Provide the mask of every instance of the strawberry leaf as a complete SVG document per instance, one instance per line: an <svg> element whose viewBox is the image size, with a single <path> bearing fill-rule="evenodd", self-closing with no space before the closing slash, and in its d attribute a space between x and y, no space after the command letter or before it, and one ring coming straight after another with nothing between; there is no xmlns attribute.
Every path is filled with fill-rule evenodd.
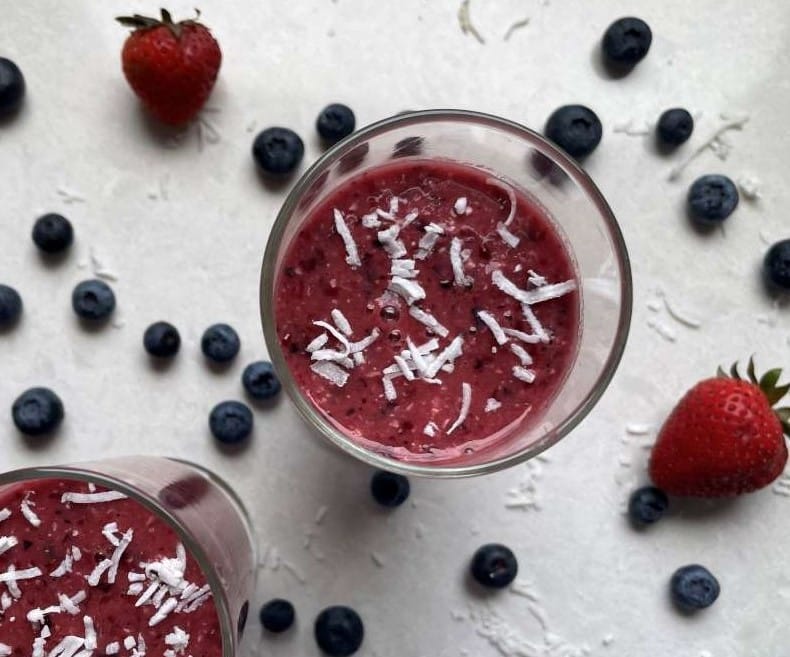
<svg viewBox="0 0 790 657"><path fill-rule="evenodd" d="M731 367L730 372L730 374L733 379L740 380L741 378L737 368L738 364L736 361Z"/></svg>
<svg viewBox="0 0 790 657"><path fill-rule="evenodd" d="M782 386L775 386L768 390L764 390L764 392L769 401L772 406L784 397L790 389L790 384L786 384Z"/></svg>
<svg viewBox="0 0 790 657"><path fill-rule="evenodd" d="M173 24L172 17L169 11L163 8L160 9L162 20L162 22L166 24Z"/></svg>
<svg viewBox="0 0 790 657"><path fill-rule="evenodd" d="M757 384L758 382L756 377L755 370L754 358L755 357L751 356L748 363L747 372L748 377L751 382Z"/></svg>
<svg viewBox="0 0 790 657"><path fill-rule="evenodd" d="M784 433L790 436L790 407L783 407L785 408L776 409L775 412L779 419L783 429Z"/></svg>
<svg viewBox="0 0 790 657"><path fill-rule="evenodd" d="M722 378L728 378L728 375L726 371L720 366L718 366L716 374L717 377Z"/></svg>
<svg viewBox="0 0 790 657"><path fill-rule="evenodd" d="M762 377L759 382L759 387L765 391L769 390L775 387L778 381L781 374L781 369L776 368L766 372Z"/></svg>

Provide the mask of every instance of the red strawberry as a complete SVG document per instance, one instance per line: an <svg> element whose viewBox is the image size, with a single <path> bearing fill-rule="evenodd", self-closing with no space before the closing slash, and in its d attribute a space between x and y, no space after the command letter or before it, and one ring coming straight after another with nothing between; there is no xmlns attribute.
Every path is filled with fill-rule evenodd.
<svg viewBox="0 0 790 657"><path fill-rule="evenodd" d="M217 42L206 27L194 19L173 23L170 13L162 8L160 20L137 15L116 19L123 25L135 28L124 44L122 55L123 71L131 87L151 113L167 124L179 125L193 118L202 107L212 91L221 63L221 52Z"/></svg>
<svg viewBox="0 0 790 657"><path fill-rule="evenodd" d="M674 496L717 497L731 496L754 491L768 485L782 473L788 458L788 452L783 433L790 435L790 408L771 409L790 389L790 385L777 386L781 370L768 371L758 382L754 373L754 364L750 360L747 380L741 380L734 364L729 378L720 368L718 377L701 381L686 393L663 425L651 455L649 471L654 484Z"/></svg>

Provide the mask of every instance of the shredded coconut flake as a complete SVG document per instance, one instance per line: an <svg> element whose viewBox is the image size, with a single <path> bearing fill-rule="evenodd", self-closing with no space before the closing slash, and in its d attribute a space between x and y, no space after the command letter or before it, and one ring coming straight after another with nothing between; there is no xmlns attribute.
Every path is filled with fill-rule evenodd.
<svg viewBox="0 0 790 657"><path fill-rule="evenodd" d="M450 254L450 258L454 276L454 282L456 286L464 286L472 284L473 279L465 275L462 254L462 242L459 238L455 237L451 239Z"/></svg>
<svg viewBox="0 0 790 657"><path fill-rule="evenodd" d="M493 412L499 409L503 405L499 401L494 398L488 398L485 406L484 411L487 413Z"/></svg>
<svg viewBox="0 0 790 657"><path fill-rule="evenodd" d="M117 491L106 491L97 493L87 493L67 492L62 495L61 499L61 503L89 504L110 502L118 500L127 499L126 495Z"/></svg>
<svg viewBox="0 0 790 657"><path fill-rule="evenodd" d="M84 645L84 639L80 637L69 635L64 638L59 644L48 653L48 657L74 657Z"/></svg>
<svg viewBox="0 0 790 657"><path fill-rule="evenodd" d="M461 395L462 395L460 412L458 417L447 431L448 435L454 432L466 419L468 415L471 403L472 393L471 385L465 382L462 383Z"/></svg>
<svg viewBox="0 0 790 657"><path fill-rule="evenodd" d="M95 628L92 617L86 615L83 617L84 629L84 646L86 650L94 650L97 646L97 637Z"/></svg>
<svg viewBox="0 0 790 657"><path fill-rule="evenodd" d="M370 334L361 340L360 341L349 343L349 349L350 353L355 355L361 353L377 340L380 335L380 332L378 328L374 327Z"/></svg>
<svg viewBox="0 0 790 657"><path fill-rule="evenodd" d="M342 388L347 383L349 376L348 372L333 362L329 361L322 361L311 364L311 369L313 372L337 386Z"/></svg>
<svg viewBox="0 0 790 657"><path fill-rule="evenodd" d="M454 211L457 215L465 215L468 205L468 199L465 197L460 197L456 199L453 207Z"/></svg>
<svg viewBox="0 0 790 657"><path fill-rule="evenodd" d="M539 342L546 343L550 342L551 337L547 330L543 326L537 318L534 312L530 306L526 304L522 304L522 313L532 329L534 335L538 337Z"/></svg>
<svg viewBox="0 0 790 657"><path fill-rule="evenodd" d="M511 351L520 359L521 365L525 367L532 364L533 360L529 353L525 349L519 345L511 342L510 347Z"/></svg>
<svg viewBox="0 0 790 657"><path fill-rule="evenodd" d="M496 319L488 311L482 310L484 311L478 311L477 315L486 325L491 331L496 341L499 345L503 345L508 342L508 338L503 329Z"/></svg>
<svg viewBox="0 0 790 657"><path fill-rule="evenodd" d="M439 429L435 423L431 421L426 424L423 430L424 434L434 438Z"/></svg>
<svg viewBox="0 0 790 657"><path fill-rule="evenodd" d="M97 586L101 580L101 576L113 566L112 561L108 559L105 559L98 563L87 578L88 584L93 587Z"/></svg>
<svg viewBox="0 0 790 657"><path fill-rule="evenodd" d="M188 646L190 638L189 634L179 627L175 626L172 632L166 635L165 640L165 644L172 647L173 651L177 653L183 653Z"/></svg>
<svg viewBox="0 0 790 657"><path fill-rule="evenodd" d="M123 535L111 556L111 566L108 572L108 582L111 584L115 583L120 562L123 555L128 546L131 544L133 537L133 529L128 529Z"/></svg>
<svg viewBox="0 0 790 657"><path fill-rule="evenodd" d="M20 502L20 510L25 519L34 527L39 527L41 524L41 520L32 508L35 504L29 500L27 496Z"/></svg>
<svg viewBox="0 0 790 657"><path fill-rule="evenodd" d="M403 224L404 227L409 225L417 219L419 215L418 211L415 210L410 212L404 217Z"/></svg>
<svg viewBox="0 0 790 657"><path fill-rule="evenodd" d="M2 643L0 643L0 657L9 657L11 656L13 652L11 647L6 644Z"/></svg>
<svg viewBox="0 0 790 657"><path fill-rule="evenodd" d="M2 536L0 539L0 556L6 552L14 547L18 544L18 539L13 536Z"/></svg>
<svg viewBox="0 0 790 657"><path fill-rule="evenodd" d="M418 242L418 249L415 255L416 259L424 260L432 253L438 240L440 235L444 234L444 229L440 226L434 223L430 223L424 228L425 233Z"/></svg>
<svg viewBox="0 0 790 657"><path fill-rule="evenodd" d="M402 297L409 305L424 299L426 295L425 291L420 284L413 280L406 279L395 275L391 280L388 289Z"/></svg>
<svg viewBox="0 0 790 657"><path fill-rule="evenodd" d="M350 266L355 267L361 266L361 262L356 245L349 229L341 212L336 208L333 210L335 226L337 231L344 243L347 254L346 261Z"/></svg>
<svg viewBox="0 0 790 657"><path fill-rule="evenodd" d="M353 333L350 323L343 313L338 309L333 309L331 312L331 316L333 321L338 329L347 336L350 337Z"/></svg>
<svg viewBox="0 0 790 657"><path fill-rule="evenodd" d="M393 225L386 229L377 233L378 240L390 257L394 259L401 258L407 254L406 248L402 241L398 237L400 230L399 225Z"/></svg>
<svg viewBox="0 0 790 657"><path fill-rule="evenodd" d="M404 358L399 355L395 355L394 358L395 362L401 373L407 380L411 381L415 379L415 377L409 365Z"/></svg>
<svg viewBox="0 0 790 657"><path fill-rule="evenodd" d="M321 333L308 344L305 351L312 353L322 348L327 343L329 338L327 333Z"/></svg>
<svg viewBox="0 0 790 657"><path fill-rule="evenodd" d="M12 512L7 508L2 508L4 509L0 509L0 522L4 521L12 515Z"/></svg>
<svg viewBox="0 0 790 657"><path fill-rule="evenodd" d="M129 635L124 640L124 646L126 650L130 650L136 646L136 640L133 636Z"/></svg>
<svg viewBox="0 0 790 657"><path fill-rule="evenodd" d="M520 238L508 230L507 226L503 223L499 223L497 226L497 232L505 243L512 248L516 248L520 242Z"/></svg>
<svg viewBox="0 0 790 657"><path fill-rule="evenodd" d="M534 382L536 376L534 370L527 369L521 366L514 366L512 370L513 376L522 381L528 383Z"/></svg>
<svg viewBox="0 0 790 657"><path fill-rule="evenodd" d="M389 376L385 376L381 378L384 391L385 398L389 401L394 401L397 397L397 393L391 378Z"/></svg>
<svg viewBox="0 0 790 657"><path fill-rule="evenodd" d="M539 343L543 341L540 336L532 334L528 334L524 332L509 328L503 328L503 330L508 337L513 337L519 340L528 344L535 344Z"/></svg>
<svg viewBox="0 0 790 657"><path fill-rule="evenodd" d="M379 221L378 216L375 212L370 213L362 216L362 225L366 228L377 228L381 226L381 222Z"/></svg>
<svg viewBox="0 0 790 657"><path fill-rule="evenodd" d="M486 183L499 188L506 192L510 203L509 214L503 223L505 227L509 226L515 218L517 206L517 201L515 193L512 187L500 179L498 178L490 177L486 179Z"/></svg>
<svg viewBox="0 0 790 657"><path fill-rule="evenodd" d="M415 269L415 261L412 259L392 259L390 276L399 276L403 278L411 279L415 278L420 271Z"/></svg>
<svg viewBox="0 0 790 657"><path fill-rule="evenodd" d="M178 599L171 597L162 603L161 607L157 611L149 620L149 628L157 625L161 622L166 619L169 614L174 611L178 604Z"/></svg>
<svg viewBox="0 0 790 657"><path fill-rule="evenodd" d="M105 655L114 655L118 654L120 650L120 646L119 642L112 642L107 644L104 650Z"/></svg>
<svg viewBox="0 0 790 657"><path fill-rule="evenodd" d="M547 284L547 279L543 276L537 273L534 270L530 269L528 271L528 277L527 282L536 287L541 287Z"/></svg>
<svg viewBox="0 0 790 657"><path fill-rule="evenodd" d="M409 314L416 320L441 337L445 337L449 334L449 330L444 326L431 314L415 305L409 307Z"/></svg>
<svg viewBox="0 0 790 657"><path fill-rule="evenodd" d="M41 576L42 572L39 568L35 567L22 570L16 570L15 566L11 565L6 572L0 573L0 583L8 583L16 581L35 578Z"/></svg>
<svg viewBox="0 0 790 657"><path fill-rule="evenodd" d="M429 366L426 374L426 378L433 379L442 367L447 363L452 363L462 354L463 338L458 334L443 351L439 353Z"/></svg>
<svg viewBox="0 0 790 657"><path fill-rule="evenodd" d="M499 270L495 270L492 274L492 281L500 290L516 299L523 304L530 305L540 303L545 301L563 296L576 289L576 282L572 280L565 281L560 283L550 284L544 285L532 290L524 290L518 287L511 281Z"/></svg>

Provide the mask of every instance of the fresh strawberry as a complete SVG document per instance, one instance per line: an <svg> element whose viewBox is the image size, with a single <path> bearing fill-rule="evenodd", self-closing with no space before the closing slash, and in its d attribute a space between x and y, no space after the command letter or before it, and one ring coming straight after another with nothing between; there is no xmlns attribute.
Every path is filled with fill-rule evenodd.
<svg viewBox="0 0 790 657"><path fill-rule="evenodd" d="M122 52L122 63L124 74L132 88L150 112L163 122L173 125L183 124L193 118L202 107L212 91L221 63L221 52L217 42L205 26L195 20L188 20L174 23L169 12L161 9L161 20L137 15L116 18L121 24L135 28L125 42Z"/></svg>
<svg viewBox="0 0 790 657"><path fill-rule="evenodd" d="M685 394L662 427L651 455L649 473L655 485L673 495L701 497L726 497L754 491L768 485L782 473L788 458L788 452L783 433L790 435L790 408L772 408L790 389L790 385L777 385L781 373L779 369L770 370L758 381L754 372L754 363L750 360L747 373L749 380L742 380L734 364L728 377L720 368L718 377L701 381Z"/></svg>

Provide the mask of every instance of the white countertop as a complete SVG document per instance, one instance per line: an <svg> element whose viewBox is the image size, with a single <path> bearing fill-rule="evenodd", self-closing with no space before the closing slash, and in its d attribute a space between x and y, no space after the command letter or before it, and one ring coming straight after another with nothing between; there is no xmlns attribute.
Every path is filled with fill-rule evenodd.
<svg viewBox="0 0 790 657"><path fill-rule="evenodd" d="M787 643L790 612L790 498L769 489L724 505L691 504L642 535L628 529L621 504L635 483L645 480L644 465L657 426L683 391L724 364L755 354L760 368L790 363L788 305L779 308L763 290L758 273L766 242L788 237L787 206L790 5L764 0L745 4L737 0L572 2L568 0L471 1L471 17L487 43L462 34L457 19L458 2L317 0L301 3L203 0L199 6L223 48L224 62L206 117L215 131L200 143L194 127L176 144L144 119L120 72L119 53L126 31L111 19L118 13L155 13L158 3L40 1L7 5L0 23L0 54L16 61L27 77L27 105L16 121L0 124L0 281L16 286L25 300L25 318L16 330L0 335L0 407L8 409L19 392L33 385L50 385L64 400L67 420L54 440L33 449L15 432L7 409L0 430L2 469L143 451L192 458L228 478L249 505L268 555L253 608L273 595L291 598L297 607L299 629L275 640L263 639L253 616L246 639L254 655L316 655L311 621L324 605L348 603L360 611L368 631L360 654L381 657L632 655L659 657L774 657ZM551 110L571 101L590 105L604 121L604 140L586 165L620 219L635 270L635 313L627 352L609 392L578 430L539 460L490 477L464 481L414 481L411 502L391 513L377 509L367 493L369 470L331 451L310 435L285 397L272 409L256 411L256 433L245 451L232 457L217 450L207 430L207 413L217 401L241 396L240 372L248 361L266 356L258 318L257 289L262 253L272 221L286 193L261 184L248 151L257 128L288 125L306 139L306 165L320 153L313 125L319 109L332 100L350 104L362 125L406 108L457 107L496 113L540 129ZM686 190L697 175L715 172L760 178L762 198L742 203L723 231L701 236L690 227L683 211ZM624 80L608 79L595 62L600 38L609 22L628 13L647 19L655 35L649 56ZM521 595L507 591L483 601L466 589L466 565L475 548L486 541L505 541L519 555ZM93 334L80 329L69 304L74 283L91 276L91 252L99 268L114 274L118 306L114 325ZM694 618L680 617L667 603L666 584L675 567L701 561L720 578L723 593L714 607ZM698 115L692 140L671 157L656 155L651 138L616 132L617 126L636 132L670 106L686 106ZM64 213L75 225L76 243L60 265L44 267L29 237L33 219L48 210ZM203 328L227 320L242 334L242 354L228 370L217 374L204 365L198 342ZM146 325L161 318L175 323L183 335L182 351L171 368L152 369L140 343ZM726 133L727 160L706 149L674 183L667 173L723 125L722 115L751 117L743 130ZM669 315L664 300L680 315L699 317L702 328L691 329ZM190 16L193 1L179 0L169 5L175 16ZM525 16L531 22L503 41L508 26ZM534 501L534 506L507 508L512 500Z"/></svg>

